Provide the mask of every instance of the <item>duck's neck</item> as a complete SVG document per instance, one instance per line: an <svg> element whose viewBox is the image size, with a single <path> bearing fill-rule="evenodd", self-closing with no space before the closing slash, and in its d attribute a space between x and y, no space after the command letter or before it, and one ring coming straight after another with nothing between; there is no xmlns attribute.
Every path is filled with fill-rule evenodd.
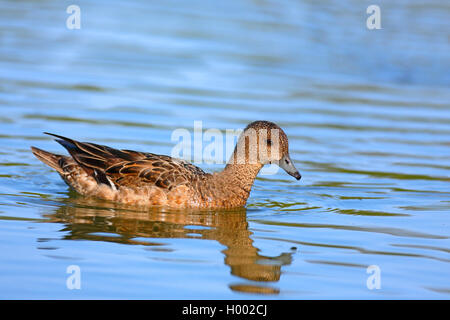
<svg viewBox="0 0 450 320"><path fill-rule="evenodd" d="M233 201L239 201L239 205L245 205L248 197L249 197L252 186L257 175L261 169L263 165L259 163L249 163L237 164L230 159L223 171L216 175L217 179L224 187L224 192L226 195L226 197L230 197Z"/></svg>

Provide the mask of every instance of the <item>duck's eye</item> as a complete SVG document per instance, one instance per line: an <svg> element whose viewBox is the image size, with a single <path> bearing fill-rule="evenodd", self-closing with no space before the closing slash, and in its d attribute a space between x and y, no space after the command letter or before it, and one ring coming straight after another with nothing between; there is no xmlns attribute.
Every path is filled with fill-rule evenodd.
<svg viewBox="0 0 450 320"><path fill-rule="evenodd" d="M267 145L272 145L272 140L271 139L267 139L266 143L267 141Z"/></svg>
<svg viewBox="0 0 450 320"><path fill-rule="evenodd" d="M286 164L289 164L289 160L285 159Z"/></svg>

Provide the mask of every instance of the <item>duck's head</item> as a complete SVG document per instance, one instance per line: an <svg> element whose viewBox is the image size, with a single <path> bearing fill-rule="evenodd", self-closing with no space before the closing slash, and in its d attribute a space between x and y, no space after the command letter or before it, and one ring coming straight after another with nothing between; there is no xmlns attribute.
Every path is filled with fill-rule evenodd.
<svg viewBox="0 0 450 320"><path fill-rule="evenodd" d="M289 147L287 135L285 133L279 126L272 122L266 121L256 121L251 123L245 128L238 141L236 149L238 152L237 160L241 159L245 159L245 163L256 163L262 165L273 163L277 164L282 168L290 175L298 180L302 179L300 174L294 165L289 155ZM239 151L241 152L239 157Z"/></svg>

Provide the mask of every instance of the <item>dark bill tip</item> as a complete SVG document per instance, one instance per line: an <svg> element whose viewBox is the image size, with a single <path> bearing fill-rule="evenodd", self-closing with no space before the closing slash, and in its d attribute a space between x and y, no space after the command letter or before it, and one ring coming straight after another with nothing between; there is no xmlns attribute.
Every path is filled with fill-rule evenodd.
<svg viewBox="0 0 450 320"><path fill-rule="evenodd" d="M298 180L302 179L301 178L301 175L298 171L292 174L292 176Z"/></svg>

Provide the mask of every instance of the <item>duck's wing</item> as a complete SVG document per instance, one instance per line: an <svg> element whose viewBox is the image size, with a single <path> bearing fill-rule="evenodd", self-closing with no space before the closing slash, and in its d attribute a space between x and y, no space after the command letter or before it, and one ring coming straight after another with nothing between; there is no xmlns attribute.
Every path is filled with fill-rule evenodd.
<svg viewBox="0 0 450 320"><path fill-rule="evenodd" d="M189 184L208 175L201 169L187 162L166 156L147 153L143 159L118 163L107 168L105 172L108 178L112 180L115 185L119 186L136 187L150 184L165 189L171 189L176 186L184 184Z"/></svg>
<svg viewBox="0 0 450 320"><path fill-rule="evenodd" d="M45 133L57 137L56 141L66 148L74 160L83 168L86 173L94 178L99 183L103 183L113 188L119 188L124 186L134 188L151 185L170 190L175 186L183 184L188 184L195 180L207 175L203 170L185 161L172 158L167 156L129 150L121 150L102 145L86 142L81 142L51 133Z"/></svg>

